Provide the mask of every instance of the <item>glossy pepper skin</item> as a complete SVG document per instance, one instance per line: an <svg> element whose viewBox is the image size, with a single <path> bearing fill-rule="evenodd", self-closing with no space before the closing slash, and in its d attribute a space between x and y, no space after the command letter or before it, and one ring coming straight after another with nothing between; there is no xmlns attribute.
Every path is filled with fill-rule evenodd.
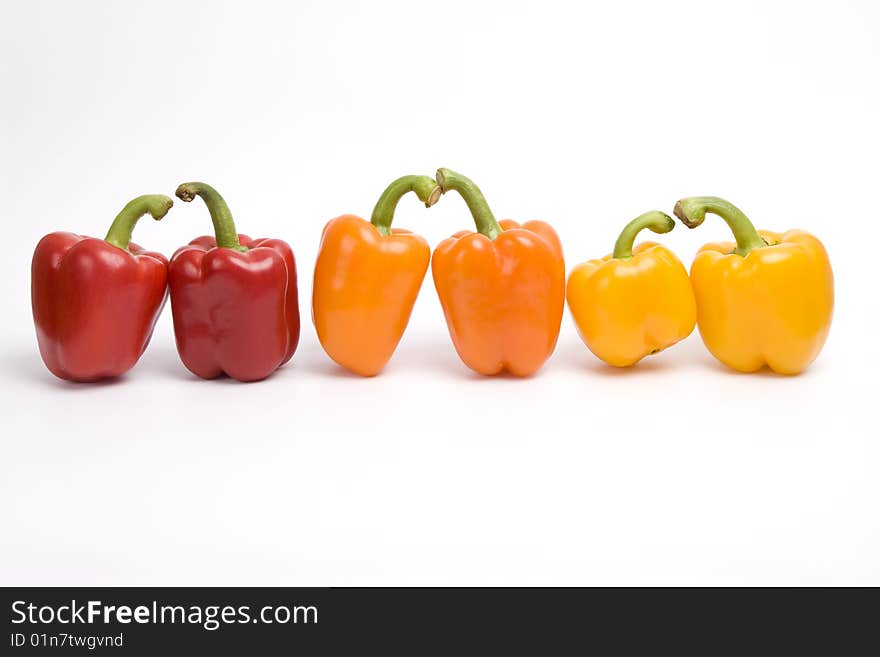
<svg viewBox="0 0 880 657"><path fill-rule="evenodd" d="M116 218L104 240L63 232L55 232L43 237L36 247L32 262L32 309L40 353L48 369L59 378L72 381L87 382L119 376L134 366L146 348L166 298L167 261L161 254L150 252L130 242L132 230L140 217L148 213L157 220L165 216L173 203L169 197L158 195L140 196L128 203Z"/></svg>
<svg viewBox="0 0 880 657"><path fill-rule="evenodd" d="M754 372L765 366L780 374L798 374L807 368L820 353L830 329L834 303L833 274L827 254L820 241L806 232L794 229L782 234L756 230L746 216L735 206L717 197L693 197L680 200L675 207L675 213L690 229L699 226L707 213L717 214L729 224L737 242L707 244L700 249L691 266L691 278L696 298L700 333L708 349L718 360L737 371Z"/></svg>
<svg viewBox="0 0 880 657"><path fill-rule="evenodd" d="M203 183L184 183L177 189L176 196L187 202L200 195L209 209L215 229L215 236L197 238L174 254L169 265L169 283L176 341L179 354L185 366L200 378L210 379L226 375L241 381L257 381L265 378L291 359L297 347L300 329L296 270L294 255L288 243L275 239L253 239L237 233L228 206L216 190Z"/></svg>
<svg viewBox="0 0 880 657"><path fill-rule="evenodd" d="M427 176L405 176L394 181L381 196L369 222L354 215L343 215L328 222L324 229L314 271L312 317L321 344L327 354L339 365L361 376L374 376L381 372L393 354L404 332L430 261L430 247L422 237L405 230L391 228L394 211L401 197L412 190L429 207L438 200L441 192L435 181Z"/></svg>
<svg viewBox="0 0 880 657"><path fill-rule="evenodd" d="M433 254L432 273L452 341L462 361L473 370L486 376L504 372L523 377L534 374L553 353L558 338L565 297L565 268L561 244L553 228L544 222L531 221L521 225L509 220L496 222L481 192L471 180L447 169L439 169L436 180L444 191L455 190L461 194L473 214L479 232L463 231L440 243Z"/></svg>
<svg viewBox="0 0 880 657"><path fill-rule="evenodd" d="M582 340L596 356L612 366L627 367L684 339L693 331L696 320L696 305L688 274L681 262L671 251L656 243L644 242L633 248L634 239L640 230L647 228L656 233L666 233L674 228L675 221L664 213L653 211L642 215L626 225L617 242L613 254L598 260L590 260L575 267L569 277L567 288L568 305Z"/></svg>

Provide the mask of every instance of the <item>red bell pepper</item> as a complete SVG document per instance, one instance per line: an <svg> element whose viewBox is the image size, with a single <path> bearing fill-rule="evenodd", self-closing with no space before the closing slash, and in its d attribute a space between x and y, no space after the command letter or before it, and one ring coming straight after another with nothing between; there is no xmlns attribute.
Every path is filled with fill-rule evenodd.
<svg viewBox="0 0 880 657"><path fill-rule="evenodd" d="M146 348L166 298L167 260L160 254L146 251L130 241L133 228L140 217L148 213L156 220L162 219L174 203L171 198L160 195L147 195L136 198L126 205L113 222L104 240L63 232L54 232L43 237L36 247L32 262L32 308L40 354L48 369L59 378L74 381L93 381L121 375L133 367Z"/></svg>
<svg viewBox="0 0 880 657"><path fill-rule="evenodd" d="M207 380L224 374L241 381L254 381L266 378L293 356L298 343L300 327L296 270L293 251L287 243L276 239L254 239L237 233L229 208L219 193L207 184L194 182L179 185L176 196L187 203L200 195L209 210L216 235L199 237L175 252L169 266L169 284L177 348L184 365L195 374Z"/></svg>

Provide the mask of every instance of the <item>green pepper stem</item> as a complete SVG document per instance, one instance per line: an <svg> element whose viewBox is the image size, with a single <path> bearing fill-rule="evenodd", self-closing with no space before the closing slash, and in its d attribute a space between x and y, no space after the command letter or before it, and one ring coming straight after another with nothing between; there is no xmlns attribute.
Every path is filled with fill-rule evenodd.
<svg viewBox="0 0 880 657"><path fill-rule="evenodd" d="M436 174L436 180L443 192L455 190L462 196L472 214L478 232L493 240L500 234L503 230L496 220L484 196L476 184L467 177L445 168L440 168Z"/></svg>
<svg viewBox="0 0 880 657"><path fill-rule="evenodd" d="M124 250L128 250L135 225L140 218L148 213L156 220L162 219L173 205L173 199L163 195L143 195L134 199L124 206L112 223L105 238L106 242Z"/></svg>
<svg viewBox="0 0 880 657"><path fill-rule="evenodd" d="M410 192L415 192L419 199L424 203L426 207L430 207L437 202L442 194L442 190L436 181L428 176L410 175L398 178L388 186L377 201L371 217L371 222L381 234L386 236L391 234L391 226L398 203L403 196Z"/></svg>
<svg viewBox="0 0 880 657"><path fill-rule="evenodd" d="M675 205L674 214L689 228L695 228L703 222L706 213L716 214L728 224L735 238L737 246L735 252L741 256L747 255L750 251L767 246L751 222L742 211L729 202L717 197L690 197L679 200Z"/></svg>
<svg viewBox="0 0 880 657"><path fill-rule="evenodd" d="M218 247L234 249L240 251L247 251L246 247L240 245L236 228L229 208L222 196L212 187L204 183L198 182L188 182L180 185L174 194L185 202L191 202L197 195L202 198L209 211L214 228L216 242Z"/></svg>
<svg viewBox="0 0 880 657"><path fill-rule="evenodd" d="M667 233L674 229L675 223L671 217L661 211L649 211L632 220L624 227L615 244L612 258L619 259L630 259L633 255L632 251L634 242L638 233L646 228L657 234Z"/></svg>

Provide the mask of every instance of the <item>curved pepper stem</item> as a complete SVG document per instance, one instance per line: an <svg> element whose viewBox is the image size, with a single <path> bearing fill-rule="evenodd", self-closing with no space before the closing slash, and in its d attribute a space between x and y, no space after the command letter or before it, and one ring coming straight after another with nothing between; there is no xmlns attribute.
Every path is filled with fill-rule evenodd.
<svg viewBox="0 0 880 657"><path fill-rule="evenodd" d="M218 247L233 249L246 252L247 248L240 245L236 228L230 211L224 199L213 187L201 182L189 182L178 186L175 195L185 202L191 202L197 195L202 198L209 211L214 228L216 242Z"/></svg>
<svg viewBox="0 0 880 657"><path fill-rule="evenodd" d="M446 168L440 168L436 174L436 180L443 192L455 190L462 196L471 212L478 232L493 240L500 234L503 230L496 220L484 196L476 184L468 178Z"/></svg>
<svg viewBox="0 0 880 657"><path fill-rule="evenodd" d="M630 259L633 255L632 251L634 242L638 233L646 228L657 234L667 233L674 229L675 223L671 217L661 211L650 211L634 219L625 226L615 244L612 258L619 259Z"/></svg>
<svg viewBox="0 0 880 657"><path fill-rule="evenodd" d="M173 200L165 195L142 195L127 203L114 220L106 236L105 241L123 250L128 250L134 228L138 220L148 213L156 220L162 219L173 205Z"/></svg>
<svg viewBox="0 0 880 657"><path fill-rule="evenodd" d="M741 256L747 255L750 251L767 246L751 222L742 211L726 200L716 197L689 197L678 201L675 206L674 213L688 228L695 228L703 222L706 213L711 213L720 216L729 226L735 238L737 246L735 253Z"/></svg>
<svg viewBox="0 0 880 657"><path fill-rule="evenodd" d="M426 207L430 207L438 201L443 191L435 180L427 176L409 175L398 178L388 186L377 201L371 217L371 222L383 236L391 235L391 226L397 205L401 198L409 192L415 192L419 199L424 202Z"/></svg>

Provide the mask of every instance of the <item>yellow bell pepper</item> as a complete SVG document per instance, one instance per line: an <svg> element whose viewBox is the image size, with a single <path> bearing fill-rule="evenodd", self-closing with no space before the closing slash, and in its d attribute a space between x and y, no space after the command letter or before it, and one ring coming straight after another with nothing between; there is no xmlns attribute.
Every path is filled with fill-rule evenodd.
<svg viewBox="0 0 880 657"><path fill-rule="evenodd" d="M659 244L646 242L632 249L637 233L646 227L656 233L667 233L675 227L674 219L661 212L653 211L637 217L624 228L617 241L612 255L582 263L572 270L567 285L567 298L569 307L582 340L595 355L612 366L623 367L633 365L644 357L658 352L686 338L694 329L696 318L695 300L686 269L673 253Z"/></svg>
<svg viewBox="0 0 880 657"><path fill-rule="evenodd" d="M827 254L821 242L805 231L793 230L781 234L757 230L740 210L728 202L716 197L694 197L679 200L673 213L691 229L702 224L707 212L720 216L731 228L737 243L709 243L700 249L691 267L691 279L696 295L699 331L708 349L722 363L740 372L753 372L766 365L779 374L798 374L811 364L822 349L830 328L834 304L833 274Z"/></svg>

